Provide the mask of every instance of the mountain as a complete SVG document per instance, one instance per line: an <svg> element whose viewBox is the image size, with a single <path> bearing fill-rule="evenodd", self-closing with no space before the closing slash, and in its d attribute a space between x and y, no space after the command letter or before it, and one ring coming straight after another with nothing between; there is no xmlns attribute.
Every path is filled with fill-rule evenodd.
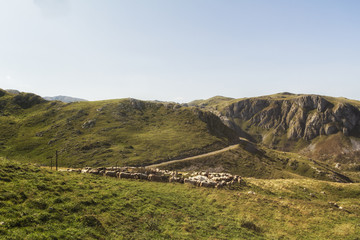
<svg viewBox="0 0 360 240"><path fill-rule="evenodd" d="M77 98L66 96L58 95L60 96L50 97L43 97L45 100L50 101L61 101L65 103L78 102L87 101L87 100L79 98ZM11 94L16 95L20 94L21 92L17 90L11 89L6 89L5 91Z"/></svg>
<svg viewBox="0 0 360 240"><path fill-rule="evenodd" d="M37 95L29 93L13 94L0 89L0 156L47 165L55 161L55 154L57 150L60 165L68 167L99 166L146 166L163 163L162 168L177 170L224 171L244 176L262 178L311 178L342 182L359 181L358 152L348 150L339 165L339 159L324 158L327 154L331 155L341 142L341 148L349 149L348 142L357 143L357 125L350 125L353 111L356 117L357 102L343 99L338 99L316 96L282 94L249 99L235 99L216 96L208 100L197 101L184 105L172 103L126 99L86 102L63 103L58 101L47 101ZM326 123L321 122L319 128L329 135L322 135L309 139L306 134L312 124L306 125L308 115L320 114L319 120L338 116L339 121L333 124L339 131L330 134ZM297 120L302 115L305 122L303 133L299 130ZM295 129L302 134L292 136L287 133ZM323 152L331 142L335 146L330 148L331 152ZM344 131L344 127L348 127L348 132ZM234 148L226 148L232 144ZM318 105L325 101L329 103Z"/></svg>
<svg viewBox="0 0 360 240"><path fill-rule="evenodd" d="M174 104L125 99L91 102L64 103L59 101L47 101L33 93L10 93L0 89L0 232L4 239L117 239L121 236L131 239L355 239L359 236L360 183L346 184L357 179L347 177L349 172L334 168L325 162L307 157L295 148L290 151L280 151L282 144L273 144L271 148L256 135L266 131L259 125L254 125L247 129L237 121L223 115L230 106L242 100L231 99L201 100L202 107ZM189 171L206 171L227 172L242 175L241 184L226 186L222 189L199 187L189 184L154 182L137 179L124 179L71 171L59 171L38 165L54 164L56 149L60 166L67 167L133 165L153 166L159 163L161 168L177 170L186 177ZM329 143L329 139L338 144L339 135L343 140L356 138L356 131L352 130L348 134L340 131L323 137ZM305 134L297 139L290 139L292 144L307 143L297 148L308 148L317 139L304 139ZM247 135L248 139L238 136ZM347 104L356 106L356 102Z"/></svg>
<svg viewBox="0 0 360 240"><path fill-rule="evenodd" d="M11 94L1 89L0 94L0 149L3 156L20 158L35 161L41 164L49 165L57 149L59 156L59 160L63 166L106 166L118 164L123 165L144 165L152 163L166 161L174 158L194 155L223 148L238 141L236 133L221 122L214 114L194 108L185 108L178 104L149 102L132 99L125 99L89 102L64 103L56 101L47 101L36 95L29 93Z"/></svg>
<svg viewBox="0 0 360 240"><path fill-rule="evenodd" d="M235 131L241 136L272 149L276 149L281 151L294 152L313 158L322 160L339 168L351 170L359 169L360 155L360 102L343 98L337 98L325 96L287 93L280 93L278 94L251 98L223 100L214 102L213 99L203 100L200 105L194 104L197 108L205 105L205 109L214 113L221 119L223 123Z"/></svg>
<svg viewBox="0 0 360 240"><path fill-rule="evenodd" d="M88 101L84 99L71 97L67 96L63 96L59 95L60 96L50 97L44 97L45 100L51 101L58 100L56 101L61 101L66 103L77 102Z"/></svg>
<svg viewBox="0 0 360 240"><path fill-rule="evenodd" d="M12 89L7 89L6 91L9 93L17 95L18 94L20 94L20 91Z"/></svg>
<svg viewBox="0 0 360 240"><path fill-rule="evenodd" d="M216 96L206 100L195 100L187 104L189 106L194 106L202 108L210 107L214 105L217 105L221 103L233 100L233 98L226 97L222 96Z"/></svg>

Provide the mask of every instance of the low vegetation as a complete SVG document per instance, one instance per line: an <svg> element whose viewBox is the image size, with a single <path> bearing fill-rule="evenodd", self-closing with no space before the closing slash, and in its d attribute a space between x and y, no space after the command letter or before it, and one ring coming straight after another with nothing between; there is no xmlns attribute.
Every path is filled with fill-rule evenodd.
<svg viewBox="0 0 360 240"><path fill-rule="evenodd" d="M344 184L305 179L268 180L245 178L246 186L234 189L209 189L174 183L161 183L110 178L85 174L52 171L29 164L23 164L13 161L0 159L0 236L5 239L357 239L360 234L359 216L360 212L360 184Z"/></svg>
<svg viewBox="0 0 360 240"><path fill-rule="evenodd" d="M33 94L23 93L16 95L3 91L0 95L0 154L5 157L12 157L25 162L33 161L48 166L58 150L60 165L70 167L125 165L142 165L169 160L177 157L194 155L214 150L220 149L236 139L235 133L221 123L219 119L209 113L202 112L197 109L181 107L180 105L170 103L148 102L132 99L109 100L105 101L71 103L67 104L60 102L48 102Z"/></svg>
<svg viewBox="0 0 360 240"><path fill-rule="evenodd" d="M200 157L189 160L165 163L159 167L163 169L183 171L198 171L221 172L227 172L246 177L252 177L265 179L306 178L331 181L346 182L358 181L358 177L349 178L335 171L329 166L320 161L316 161L306 157L297 154L273 150L257 146L249 142L242 142L237 147L227 151L209 156Z"/></svg>

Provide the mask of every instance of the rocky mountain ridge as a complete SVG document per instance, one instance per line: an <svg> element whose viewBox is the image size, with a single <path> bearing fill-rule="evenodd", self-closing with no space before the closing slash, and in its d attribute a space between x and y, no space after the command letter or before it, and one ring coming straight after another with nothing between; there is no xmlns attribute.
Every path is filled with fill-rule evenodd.
<svg viewBox="0 0 360 240"><path fill-rule="evenodd" d="M360 111L358 107L346 102L332 102L322 96L316 95L303 95L298 97L294 97L289 99L253 98L241 100L230 104L220 111L215 111L225 124L231 128L238 131L238 129L242 123L246 122L248 126L255 126L267 130L274 129L274 135L281 135L286 134L288 140L293 140L302 138L306 140L311 140L321 135L330 135L341 131L346 136L358 136L360 125Z"/></svg>
<svg viewBox="0 0 360 240"><path fill-rule="evenodd" d="M317 156L305 154L305 158L299 158L299 150L308 151L318 148L320 154L328 159L333 158L330 168L358 169L360 141L359 136L359 103L313 95L278 95L271 97L262 97L246 99L236 99L216 97L186 106L174 103L125 99L88 102L64 103L57 101L47 101L39 96L29 93L10 93L0 89L0 148L2 157L24 157L42 164L48 164L55 151L58 150L64 166L104 166L114 164L141 166L189 157L218 150L235 143L239 143L239 137L249 139L252 147L240 145L238 150L219 155L212 160L208 158L200 165L194 162L190 167L221 169L261 177L280 177L298 175L315 178L327 178L326 171L318 170L312 163L312 159L319 160ZM348 146L339 146L342 140L340 135L357 149L356 155L346 155L347 161L339 161L333 152L348 153ZM298 149L284 148L285 145L302 146ZM319 135L327 141L318 141ZM324 151L325 147L330 150Z"/></svg>

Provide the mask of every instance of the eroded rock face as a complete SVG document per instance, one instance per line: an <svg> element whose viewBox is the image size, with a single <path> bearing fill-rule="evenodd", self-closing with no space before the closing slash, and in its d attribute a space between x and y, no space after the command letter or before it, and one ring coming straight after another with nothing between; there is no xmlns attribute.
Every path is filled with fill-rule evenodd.
<svg viewBox="0 0 360 240"><path fill-rule="evenodd" d="M133 108L137 110L144 110L145 106L145 103L143 101L131 98L130 99L130 103Z"/></svg>
<svg viewBox="0 0 360 240"><path fill-rule="evenodd" d="M213 113L197 109L193 109L194 113L199 117L199 119L207 124L208 131L216 136L223 138L227 138L231 143L238 142L238 138L237 134L224 122L230 123L225 119L227 118L222 118L226 120L221 120L221 117L218 116Z"/></svg>
<svg viewBox="0 0 360 240"><path fill-rule="evenodd" d="M239 122L243 122L247 121L252 125L266 129L275 129L275 134L286 134L288 139L298 139L302 138L306 140L310 140L320 135L329 135L334 134L340 131L347 135L351 135L353 130L360 127L360 113L359 109L347 103L341 103L333 104L321 96L313 95L307 95L296 98L283 100L263 99L247 99L232 104L225 109L225 113L221 118L226 125L234 129L234 124L239 126Z"/></svg>
<svg viewBox="0 0 360 240"><path fill-rule="evenodd" d="M306 109L311 109L311 110L315 109L319 112L324 112L327 108L328 107L333 105L321 96L313 95L306 95L296 99L296 102L301 108Z"/></svg>

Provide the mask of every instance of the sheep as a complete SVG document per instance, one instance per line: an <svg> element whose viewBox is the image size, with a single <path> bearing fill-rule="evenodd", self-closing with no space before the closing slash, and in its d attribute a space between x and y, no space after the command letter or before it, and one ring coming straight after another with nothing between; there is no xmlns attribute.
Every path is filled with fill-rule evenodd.
<svg viewBox="0 0 360 240"><path fill-rule="evenodd" d="M149 174L148 176L148 180L152 181L163 182L169 182L169 176L161 175Z"/></svg>
<svg viewBox="0 0 360 240"><path fill-rule="evenodd" d="M143 173L132 173L131 175L136 179L141 179L146 180L148 177L148 175Z"/></svg>
<svg viewBox="0 0 360 240"><path fill-rule="evenodd" d="M115 171L105 171L104 176L115 177L117 177L117 172Z"/></svg>
<svg viewBox="0 0 360 240"><path fill-rule="evenodd" d="M170 177L169 180L169 182L175 182L184 183L184 179L179 177Z"/></svg>
<svg viewBox="0 0 360 240"><path fill-rule="evenodd" d="M198 181L196 180L195 180L188 178L189 179L184 179L184 183L188 183L196 186L198 185Z"/></svg>
<svg viewBox="0 0 360 240"><path fill-rule="evenodd" d="M99 170L95 169L92 169L88 171L88 173L93 174L97 174L98 175L99 174Z"/></svg>
<svg viewBox="0 0 360 240"><path fill-rule="evenodd" d="M131 173L125 172L120 172L117 174L118 178L123 178L130 179L131 177Z"/></svg>

